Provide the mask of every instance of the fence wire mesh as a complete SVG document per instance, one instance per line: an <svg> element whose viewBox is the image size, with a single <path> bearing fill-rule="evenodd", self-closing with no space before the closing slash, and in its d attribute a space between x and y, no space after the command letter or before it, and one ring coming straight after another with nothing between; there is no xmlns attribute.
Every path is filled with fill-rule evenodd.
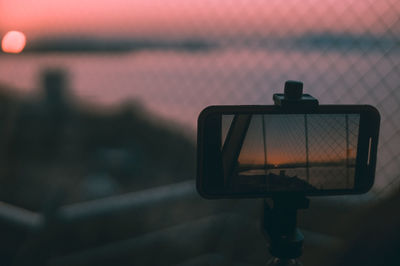
<svg viewBox="0 0 400 266"><path fill-rule="evenodd" d="M132 262L139 264L175 264L186 259L229 250L229 264L248 250L251 263L257 252L265 254L265 247L258 235L242 228L256 228L254 221L244 223L242 217L230 225L226 210L247 209L259 207L248 201L225 203L230 207L217 207L211 212L204 202L195 203L185 197L194 193L191 183L145 190L144 189L195 178L195 135L198 115L206 106L228 104L272 104L272 93L282 92L285 80L301 80L304 84L304 91L314 96L322 104L372 104L381 113L381 123L375 184L367 200L384 198L400 187L400 0L217 0L191 0L101 1L41 1L14 1L0 0L0 35L25 23L27 39L26 54L16 55L0 54L0 89L20 92L32 97L16 97L0 107L0 149L0 188L1 200L16 206L43 213L46 217L23 210L8 213L8 207L2 204L2 226L7 220L29 228L41 227L44 220L44 234L34 232L30 237L2 227L2 251L9 252L4 265L18 264L19 258L28 265L43 265L44 256L54 257L53 264L65 259L65 265L74 260L83 265L82 256L98 265L109 261ZM308 120L308 133L319 149L329 151L323 159L330 160L345 155L352 155L356 145L357 119L350 117L344 118ZM338 225L342 226L358 208L345 208L346 202L335 201L340 208L309 208L309 228L334 236L346 237ZM296 154L306 155L306 141L293 134L293 127L304 130L304 117L292 118L281 124L286 140L282 145L260 141L250 143L249 149L278 148L292 151L284 155L287 160L296 160ZM47 91L41 83L43 71L56 68L68 76L68 93ZM351 185L351 181L336 178L338 174L312 168L308 176L321 188L319 176L328 177L331 186ZM36 34L37 46L42 40L62 44L61 50L32 49L30 37ZM95 44L94 49L104 49L107 53L76 53L75 49L82 39L84 44ZM73 111L57 107L51 97L65 104L60 94L74 100ZM136 190L144 190L136 194L63 207L59 206L128 193ZM175 231L164 229L174 224L191 222L206 214L207 218L195 224L184 224ZM62 234L65 224L57 218L57 211L66 222L94 215L80 224L73 221ZM111 39L111 45L133 45L125 52L107 50ZM339 175L348 177L353 162L346 159L346 167L341 167ZM316 233L314 246L321 246L328 241ZM310 146L309 162L320 159L314 148ZM368 220L384 220L389 216L373 213ZM172 248L157 256L152 253L160 246ZM316 134L318 128L337 127L337 130ZM327 253L314 252L325 261ZM194 246L201 246L201 252L193 253ZM0 102L9 100L8 96L0 95ZM97 214L109 209L109 216ZM215 217L224 221L216 224ZM125 246L134 246L132 251ZM224 216L213 215L221 212Z"/></svg>
<svg viewBox="0 0 400 266"><path fill-rule="evenodd" d="M239 178L238 189L241 185L252 184L258 186L276 191L288 189L299 190L305 189L310 190L334 190L353 189L356 181L355 170L360 120L360 116L356 114L288 114L273 115L253 115L246 131L246 135L238 157L237 173L232 178ZM232 122L229 135L238 134ZM287 187L282 185L286 182Z"/></svg>
<svg viewBox="0 0 400 266"><path fill-rule="evenodd" d="M178 40L184 50L165 49L143 49L125 57L106 57L45 55L24 61L11 58L2 58L1 69L2 81L25 90L35 87L36 78L43 67L56 63L70 72L72 93L85 101L103 104L118 103L128 98L135 98L153 113L181 125L184 132L194 135L198 113L206 106L216 104L271 104L272 93L281 91L285 81L289 79L302 80L305 85L305 91L318 98L321 104L372 104L381 112L381 128L374 195L387 195L387 191L399 188L400 176L400 0L368 1L329 0L323 1L306 0L240 1L174 1L153 1L130 4L138 10L146 10L148 16L138 16L138 21L122 24L116 31L141 39L172 43Z"/></svg>
<svg viewBox="0 0 400 266"><path fill-rule="evenodd" d="M199 36L215 42L217 49L175 60L174 67L167 63L170 70L165 77L154 71L151 76L159 82L148 87L156 88L160 101L171 101L171 106L166 107L160 112L188 124L192 123L202 108L211 104L262 104L271 103L271 96L273 92L281 91L285 80L290 79L302 80L305 85L305 91L319 99L321 104L372 104L381 112L381 126L374 196L381 196L399 187L400 175L400 80L400 1L378 1L294 1L247 1L223 2L224 8L215 7L216 3L204 2L194 5L190 3L183 4L181 8L191 14L195 13L191 19L182 23L188 30L187 36ZM171 27L167 33L179 32ZM186 110L186 117L182 114L182 110ZM215 19L207 19L210 14Z"/></svg>

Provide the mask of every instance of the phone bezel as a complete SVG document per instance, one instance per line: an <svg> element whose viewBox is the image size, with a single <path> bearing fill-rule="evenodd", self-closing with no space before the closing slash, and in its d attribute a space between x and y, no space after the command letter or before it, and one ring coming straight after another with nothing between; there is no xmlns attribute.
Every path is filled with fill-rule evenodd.
<svg viewBox="0 0 400 266"><path fill-rule="evenodd" d="M355 194L361 194L370 190L374 182L379 131L380 117L378 110L374 107L370 105L321 105L311 110L308 108L298 108L294 109L284 108L274 105L240 105L236 106L210 106L204 109L200 114L198 120L197 153L197 170L196 187L200 195L206 198L245 198L272 197L290 193L299 193L309 196L321 196ZM218 156L214 154L213 145L217 147L216 141L220 138L221 130L218 131L218 122L212 120L223 114L225 115L236 114L360 114L360 123L355 174L355 183L353 189L336 189L312 191L293 191L289 192L285 191L247 192L237 193L222 188L218 188L218 174L212 172L218 168L211 166L219 164L216 161ZM214 188L211 186L213 181Z"/></svg>

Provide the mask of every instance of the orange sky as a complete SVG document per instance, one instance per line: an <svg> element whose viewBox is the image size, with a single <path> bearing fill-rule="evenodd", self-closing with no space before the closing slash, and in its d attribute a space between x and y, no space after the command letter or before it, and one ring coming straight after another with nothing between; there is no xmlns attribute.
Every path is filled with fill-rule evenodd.
<svg viewBox="0 0 400 266"><path fill-rule="evenodd" d="M30 39L39 36L57 34L75 34L136 36L155 35L159 36L184 35L217 35L246 34L250 27L252 32L257 31L261 33L277 33L291 31L297 32L308 31L338 31L363 32L367 30L378 32L382 31L381 26L396 24L400 10L399 1L392 0L384 1L362 0L347 1L343 0L328 0L324 1L314 0L303 1L297 0L253 0L249 1L205 0L100 0L93 1L87 0L70 0L66 1L44 0L0 0L0 35L9 30L19 30L25 32ZM393 6L387 5L390 2L397 3ZM379 21L383 17L384 21Z"/></svg>
<svg viewBox="0 0 400 266"><path fill-rule="evenodd" d="M261 115L254 115L249 125L240 154L238 159L240 164L247 165L263 165L267 159L267 163L276 165L294 163L306 163L306 142L305 119L303 115L266 115L262 117ZM340 114L332 115L320 114L307 115L308 119L308 146L309 156L308 158L310 162L336 162L346 159L346 150L350 159L355 159L358 134L358 121L359 117L356 115L348 115L349 123L349 133L348 152L346 144L346 127L345 116ZM263 132L262 118L265 122L265 136ZM223 123L224 127L229 126L229 123ZM267 151L267 158L264 157Z"/></svg>

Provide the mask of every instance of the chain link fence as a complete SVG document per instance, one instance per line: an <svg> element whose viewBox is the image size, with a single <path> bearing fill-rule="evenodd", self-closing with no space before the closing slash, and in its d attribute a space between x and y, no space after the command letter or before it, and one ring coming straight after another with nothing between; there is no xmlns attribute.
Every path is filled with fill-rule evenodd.
<svg viewBox="0 0 400 266"><path fill-rule="evenodd" d="M355 167L356 159L359 123L359 116L355 115L317 116L310 115L308 130L309 134L308 140L311 142L309 152L310 153L309 160L316 162L313 174L314 182L319 185L321 189L334 188L350 188L354 186ZM318 162L332 162L328 167L319 167ZM314 166L310 162L310 167Z"/></svg>
<svg viewBox="0 0 400 266"><path fill-rule="evenodd" d="M304 91L318 99L321 104L372 104L381 113L381 123L375 184L367 199L378 200L400 188L400 0L285 0L218 0L165 0L125 1L120 9L98 2L85 9L86 1L76 1L51 16L52 23L41 23L36 30L40 36L49 35L47 40L61 36L62 49L31 49L29 35L25 55L0 55L0 88L6 93L0 97L0 114L4 123L0 123L0 173L2 202L0 210L3 240L0 244L6 258L5 265L13 265L14 256L30 265L35 264L31 257L38 259L40 266L47 255L53 256L55 265L64 260L66 265L96 261L96 265L108 263L107 256L126 265L124 258L146 257L160 264L183 254L188 258L205 254L186 252L194 246L204 246L201 252L231 249L231 259L240 256L244 247L252 257L258 245L260 254L265 254L265 246L258 236L258 227L252 220L253 236L241 220L233 222L240 226L228 228L230 216L218 216L222 225L214 228L216 218L202 220L191 227L184 224L172 233L165 227L198 219L202 215L213 215L239 209L254 211L253 217L258 217L258 206L249 201L212 204L215 208L197 197L193 182L168 184L195 178L195 141L198 115L205 106L227 104L272 104L272 94L282 92L285 80L301 80L304 84ZM310 144L309 163L322 159L317 150L326 150L323 160L333 160L341 156L349 157L338 172L343 178L338 181L336 173L330 174L312 167L302 175L322 187L317 178L322 172L329 177L330 186L352 185L346 176L351 175L358 128L356 117L308 118L307 128ZM307 156L305 139L300 140L292 129L297 128L305 133L305 116L288 118L279 130L287 141L281 145L261 142L243 144L264 154L263 148L293 150L284 154L285 159L295 161L298 155ZM313 206L309 228L317 230L321 227L335 229L358 210L350 199L333 198L330 208ZM34 16L27 16L31 10L14 1L1 1L0 33L13 24L7 22L10 7L14 6L32 31L41 14L52 13L42 1L35 2ZM64 86L70 90L55 97L66 106L54 104L54 91L43 89L43 69L61 69L68 79ZM71 36L85 36L86 32L95 38L86 42L107 53L70 52L76 48L74 38L71 49L64 42ZM15 233L15 226L31 230L33 234ZM187 235L188 244L175 245L182 235ZM338 128L318 135L318 128ZM58 249L77 254L65 257ZM6 94L11 91L22 93L13 98ZM153 250L164 251L153 260ZM317 236L315 247L326 241ZM57 33L55 37L46 31L47 27ZM268 156L267 163L279 165ZM79 13L89 24L81 23ZM107 49L116 44L117 52ZM361 196L351 198L363 203ZM202 234L211 230L213 236ZM245 232L242 238L236 232ZM117 242L129 238L133 241Z"/></svg>
<svg viewBox="0 0 400 266"><path fill-rule="evenodd" d="M176 65L169 65L168 75L161 75L156 70L150 75L159 81L153 87L157 96L153 101L161 113L194 128L197 115L205 106L213 104L272 104L271 97L274 92L281 92L286 79L296 79L304 82L306 92L318 98L321 104L370 104L376 106L381 115L381 125L375 185L373 191L373 197L379 197L399 188L400 176L400 55L399 43L400 39L400 1L339 1L249 1L222 2L223 9L207 2L194 6L188 3L183 5L182 10L196 13L190 21L184 23L190 30L189 36L200 36L215 44L215 49L190 55L186 54L175 61ZM170 106L161 107L163 101L171 102ZM173 29L169 29L169 33L178 32ZM208 15L216 20L207 20ZM158 96L162 99L157 103Z"/></svg>
<svg viewBox="0 0 400 266"><path fill-rule="evenodd" d="M304 189L315 190L353 189L355 182L355 171L360 120L360 116L356 114L322 114L282 115L253 115L249 124L244 141L238 160L237 174L240 181L239 186L254 183L257 190L265 185L267 189L280 191L289 189L300 190ZM280 181L280 185L274 181Z"/></svg>
<svg viewBox="0 0 400 266"><path fill-rule="evenodd" d="M137 9L149 10L149 16L139 21L128 30L122 26L129 38L150 40L161 44L142 48L122 56L108 55L102 56L46 54L31 55L23 60L5 56L0 63L1 82L26 91L38 86L36 80L43 68L56 65L66 69L70 75L71 94L85 104L111 105L134 99L167 124L177 126L186 134L195 138L197 116L204 107L215 104L272 104L272 93L282 91L284 82L289 79L304 81L306 92L319 99L321 104L373 104L381 113L381 129L374 196L385 195L394 189L398 189L400 180L400 26L400 2L396 0L372 1L329 0L325 1L259 1L171 1L149 1L145 4L137 3Z"/></svg>

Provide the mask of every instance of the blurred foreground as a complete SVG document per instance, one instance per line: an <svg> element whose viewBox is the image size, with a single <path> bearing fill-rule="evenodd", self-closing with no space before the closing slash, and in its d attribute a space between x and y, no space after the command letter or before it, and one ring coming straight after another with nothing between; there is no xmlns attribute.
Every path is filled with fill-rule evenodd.
<svg viewBox="0 0 400 266"><path fill-rule="evenodd" d="M0 176L1 180L0 193L4 201L31 210L38 211L48 208L47 204L57 205L114 195L192 178L195 171L195 146L191 141L166 125L158 125L135 103L127 104L112 112L90 110L74 103L68 93L66 74L59 70L48 70L43 76L43 90L41 99L26 98L7 93L3 89L0 93L1 119L1 169Z"/></svg>
<svg viewBox="0 0 400 266"><path fill-rule="evenodd" d="M0 191L4 202L0 204L0 254L3 265L232 265L264 265L268 258L267 243L260 231L261 200L231 200L209 201L200 198L194 189L195 185L193 180L195 169L195 152L194 143L164 124L157 125L135 104L128 105L113 113L89 110L73 104L69 97L64 73L57 70L49 70L43 76L43 99L22 98L3 92L1 98L3 128L2 132L1 185ZM310 210L300 211L299 224L305 235L305 248L302 260L305 265L380 265L383 257L386 265L396 265L397 259L396 251L400 218L396 210L399 202L399 193L382 202L373 204L359 196L346 197L312 198Z"/></svg>

